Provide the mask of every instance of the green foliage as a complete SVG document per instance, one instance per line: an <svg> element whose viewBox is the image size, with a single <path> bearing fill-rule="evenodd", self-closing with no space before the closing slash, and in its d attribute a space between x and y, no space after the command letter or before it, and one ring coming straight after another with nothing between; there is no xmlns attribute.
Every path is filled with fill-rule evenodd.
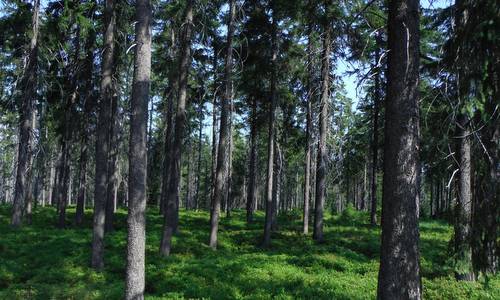
<svg viewBox="0 0 500 300"><path fill-rule="evenodd" d="M325 223L326 243L318 245L311 238L300 233L300 213L291 213L280 217L280 231L274 234L272 247L265 250L255 246L260 242L263 214L258 212L255 224L246 225L244 211L235 211L230 219L221 219L219 248L215 253L205 243L208 237L208 214L204 212L181 211L180 233L172 240L175 246L171 257L163 258L157 253L161 235L162 219L155 210L148 213L146 260L146 299L172 299L195 298L222 299L297 299L373 299L376 293L380 229L367 226L368 214L349 208L340 216L327 216ZM39 208L35 210L34 224L15 231L8 225L10 208L3 205L0 209L0 299L121 299L124 286L126 235L126 211L118 210L115 226L116 230L106 236L105 251L106 266L103 273L97 273L89 268L91 229L91 211L86 211L86 222L83 228L59 230L54 228L55 212L54 208ZM451 269L445 267L447 243L453 228L442 222L424 220L421 224L422 274L425 299L498 299L500 295L500 277L491 278L487 287L483 282L456 282ZM73 219L74 208L70 208L68 218Z"/></svg>

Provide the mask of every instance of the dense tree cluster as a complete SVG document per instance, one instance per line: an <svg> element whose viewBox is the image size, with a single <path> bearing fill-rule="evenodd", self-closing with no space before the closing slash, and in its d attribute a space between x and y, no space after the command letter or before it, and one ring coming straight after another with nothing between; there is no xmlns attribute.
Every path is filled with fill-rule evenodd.
<svg viewBox="0 0 500 300"><path fill-rule="evenodd" d="M285 0L198 0L74 1L1 1L0 28L0 202L12 204L12 229L31 223L34 206L56 206L59 218L53 222L59 228L83 226L84 209L93 209L92 267L100 271L106 263L104 236L114 229L113 215L118 206L128 207L126 299L142 299L144 292L146 208L156 208L165 217L159 252L167 257L176 246L171 238L179 232L179 209L211 211L206 243L216 251L219 220L235 210L246 209L247 223L253 223L255 210L266 211L260 246L271 247L273 234L279 231L278 214L297 213L303 216L303 235L325 244L323 212L341 213L347 206L370 212L369 224L382 227L378 298L383 299L421 299L418 218L427 217L444 219L455 225L450 253L457 280L471 280L497 272L500 266L498 237L500 205L500 6L496 0L457 0L448 6L423 8L418 0L289 1ZM65 208L75 205L75 219L68 219Z"/></svg>

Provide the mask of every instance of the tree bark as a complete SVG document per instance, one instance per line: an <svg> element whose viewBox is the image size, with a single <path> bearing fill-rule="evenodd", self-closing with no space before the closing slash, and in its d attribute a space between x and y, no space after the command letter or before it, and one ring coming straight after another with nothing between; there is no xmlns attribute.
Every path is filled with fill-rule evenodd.
<svg viewBox="0 0 500 300"><path fill-rule="evenodd" d="M106 198L105 217L105 232L111 232L113 229L113 222L115 209L116 205L115 201L116 201L115 195L118 187L118 158L119 140L118 136L120 131L119 126L119 122L117 118L118 112L118 96L114 95L112 99L111 105L110 122L108 130L109 130L109 145L108 158Z"/></svg>
<svg viewBox="0 0 500 300"><path fill-rule="evenodd" d="M76 35L74 39L74 51L72 61L65 71L68 82L67 83L67 88L70 92L69 96L63 103L64 110L63 127L63 134L61 138L62 150L62 155L60 179L59 200L59 213L58 228L65 228L66 220L66 208L71 196L70 188L71 174L70 170L72 138L73 124L72 119L74 115L74 106L79 96L79 88L78 83L81 71L80 68L80 60L79 56L80 50L80 28L78 25Z"/></svg>
<svg viewBox="0 0 500 300"><path fill-rule="evenodd" d="M375 51L375 58L374 67L375 77L373 107L373 122L372 143L371 147L372 153L372 163L371 186L371 199L370 222L373 227L377 224L377 182L378 160L378 129L380 97L380 74L381 70L379 66L380 55L379 42L379 34L377 31L376 36L376 41L377 43Z"/></svg>
<svg viewBox="0 0 500 300"><path fill-rule="evenodd" d="M474 276L472 266L472 247L471 243L472 219L472 201L471 178L471 150L469 121L467 117L463 114L458 117L457 126L458 150L457 148L459 166L457 194L457 201L455 209L455 228L454 240L456 265L455 276L458 280L465 280L470 281L474 280Z"/></svg>
<svg viewBox="0 0 500 300"><path fill-rule="evenodd" d="M253 214L256 208L257 202L257 194L256 190L257 184L256 174L257 162L257 101L253 96L252 101L251 119L250 138L250 143L248 185L248 189L246 201L246 216L247 224L253 223Z"/></svg>
<svg viewBox="0 0 500 300"><path fill-rule="evenodd" d="M418 211L420 176L419 151L419 107L418 103L419 63L419 0L396 0L389 2L388 33L388 55L386 112L385 125L383 190L381 225L382 229L380 266L378 280L378 299L421 299L420 265Z"/></svg>
<svg viewBox="0 0 500 300"><path fill-rule="evenodd" d="M191 43L193 12L193 0L189 0L187 3L183 25L184 29L179 59L179 89L178 94L177 109L175 117L175 128L174 141L172 149L172 159L170 169L170 177L167 196L167 206L165 216L162 238L160 248L160 254L166 256L170 254L171 246L171 238L177 227L178 221L178 206L179 186L181 174L181 162L182 146L186 122L186 108L187 92L188 76L191 58Z"/></svg>
<svg viewBox="0 0 500 300"><path fill-rule="evenodd" d="M162 186L160 205L160 214L164 215L166 211L169 181L170 179L170 173L172 156L174 120L173 116L174 112L174 99L176 94L178 82L178 77L174 71L171 71L169 75L169 83L168 89L166 92L167 102L168 100L166 115L165 149L164 152ZM172 61L175 61L175 31L171 29L171 45L172 49L169 51Z"/></svg>
<svg viewBox="0 0 500 300"><path fill-rule="evenodd" d="M213 45L213 60L212 64L213 72L213 90L212 113L212 136L211 169L211 192L210 198L213 202L215 187L215 182L217 163L217 150L218 146L217 139L217 104L218 88L217 83L218 75L217 71L218 51L218 47L217 43L214 38Z"/></svg>
<svg viewBox="0 0 500 300"><path fill-rule="evenodd" d="M34 0L33 4L32 25L32 35L27 53L25 59L23 75L20 82L18 91L21 95L22 103L20 109L19 134L18 161L16 176L11 225L14 227L20 227L21 226L25 197L27 193L26 188L27 182L31 180L29 176L30 164L32 153L31 144L32 146L32 117L36 95L37 79L38 44L39 18L40 0Z"/></svg>
<svg viewBox="0 0 500 300"><path fill-rule="evenodd" d="M277 101L276 80L278 47L276 11L275 12L274 2L271 2L272 10L271 47L272 45L271 68L271 95L269 111L269 116L268 147L267 152L268 156L267 161L266 187L265 192L266 205L265 207L266 211L265 218L263 243L262 244L263 247L270 247L271 238L273 206L272 200L273 190L274 157L275 123L275 110Z"/></svg>
<svg viewBox="0 0 500 300"><path fill-rule="evenodd" d="M105 216L107 193L107 185L108 181L107 177L109 145L109 129L112 98L114 94L114 85L113 81L115 38L116 16L114 0L106 0L105 13L105 26L103 52L102 60L101 95L98 114L98 122L96 132L95 173L94 205L92 252L91 267L98 270L104 268L104 246Z"/></svg>
<svg viewBox="0 0 500 300"><path fill-rule="evenodd" d="M226 51L224 74L224 79L225 91L223 99L222 97L220 124L219 140L217 158L217 164L215 177L214 194L211 205L209 246L213 249L217 249L217 244L218 226L220 211L221 201L224 197L225 191L224 187L229 166L228 155L231 130L229 122L232 97L232 54L233 50L232 46L232 42L234 30L235 0L229 0L229 15L227 35Z"/></svg>
<svg viewBox="0 0 500 300"><path fill-rule="evenodd" d="M83 222L86 199L87 170L88 160L88 144L90 132L88 127L94 105L95 105L92 92L93 87L93 73L94 53L95 31L91 30L87 38L85 47L86 49L86 56L84 64L84 73L86 77L82 93L84 100L84 109L83 120L81 129L82 133L79 166L79 182L76 211L75 216L75 222L77 226L81 226Z"/></svg>
<svg viewBox="0 0 500 300"><path fill-rule="evenodd" d="M203 105L201 102L198 113L199 114L198 119L199 117L198 146L197 153L198 155L197 160L196 181L196 188L194 200L194 209L197 210L199 205L200 199L201 172L202 153L203 121Z"/></svg>
<svg viewBox="0 0 500 300"><path fill-rule="evenodd" d="M312 29L312 24L308 24L308 35L307 54L307 87L306 120L306 140L305 155L304 178L303 212L303 234L308 234L309 230L310 198L311 176L311 146L312 124L312 102L314 98L313 81L313 73L312 58L313 52Z"/></svg>
<svg viewBox="0 0 500 300"><path fill-rule="evenodd" d="M325 199L326 185L326 164L328 157L326 145L326 139L328 132L328 110L330 94L330 58L329 58L331 50L331 28L329 21L326 26L323 39L322 68L321 76L322 76L321 94L320 111L319 117L320 121L319 128L319 135L316 170L316 190L313 239L319 242L323 242L323 212Z"/></svg>
<svg viewBox="0 0 500 300"><path fill-rule="evenodd" d="M135 300L144 299L145 279L146 202L147 160L147 133L148 103L150 86L151 66L151 5L149 0L136 0L135 52L134 75L132 90L131 101L130 135L129 154L129 199L127 223L128 232L127 241L127 261L126 278L125 299Z"/></svg>

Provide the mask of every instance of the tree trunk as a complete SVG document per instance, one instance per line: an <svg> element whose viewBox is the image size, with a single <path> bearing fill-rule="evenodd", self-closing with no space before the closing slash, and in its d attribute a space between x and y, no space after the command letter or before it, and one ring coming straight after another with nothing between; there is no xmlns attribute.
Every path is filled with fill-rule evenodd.
<svg viewBox="0 0 500 300"><path fill-rule="evenodd" d="M456 266L458 267L455 271L455 275L458 280L465 280L470 281L474 280L474 276L472 268L471 228L472 224L472 201L471 178L471 150L469 120L465 115L460 115L457 120L458 150L457 148L459 166L457 194L457 204L455 208L455 230L454 239Z"/></svg>
<svg viewBox="0 0 500 300"><path fill-rule="evenodd" d="M396 0L389 2L388 33L388 50L387 89L385 126L382 216L381 222L382 228L380 268L378 279L378 299L421 299L421 286L420 275L418 209L420 180L419 147L419 97L418 93L419 71L419 0Z"/></svg>
<svg viewBox="0 0 500 300"><path fill-rule="evenodd" d="M194 200L195 201L194 205L194 209L197 210L199 205L200 199L200 195L201 173L202 152L203 122L203 104L200 104L199 110L198 115L199 113L199 122L198 143L198 149L197 153L198 155L197 160L196 181L196 188Z"/></svg>
<svg viewBox="0 0 500 300"><path fill-rule="evenodd" d="M28 179L26 183L25 192L26 192L25 199L26 203L25 207L26 215L26 223L31 226L32 222L32 218L33 196L32 182L33 174L33 167L34 155L30 155L28 161L29 168L27 174ZM31 122L31 128L34 130L36 126L36 112L32 109ZM35 148L35 143L34 139L30 139L31 146L30 144L31 153Z"/></svg>
<svg viewBox="0 0 500 300"><path fill-rule="evenodd" d="M229 0L229 14L227 37L224 76L225 93L221 105L220 130L219 137L219 141L217 157L217 164L215 177L214 194L211 205L209 246L213 249L216 249L217 245L218 224L219 220L221 200L223 199L225 190L224 188L229 164L228 157L230 134L231 136L230 120L229 122L232 97L232 54L233 50L232 46L232 42L234 30L235 0Z"/></svg>
<svg viewBox="0 0 500 300"><path fill-rule="evenodd" d="M326 162L328 158L327 156L326 139L328 132L328 110L330 94L330 84L329 80L330 72L330 58L329 58L331 50L331 28L327 25L325 29L323 40L322 67L322 79L321 92L320 113L319 117L320 121L319 132L319 139L317 153L316 178L316 195L315 202L313 239L319 242L323 242L323 212L325 199L326 185Z"/></svg>
<svg viewBox="0 0 500 300"><path fill-rule="evenodd" d="M136 22L135 29L136 39L134 73L131 100L130 137L129 152L129 199L127 223L128 230L127 243L127 259L126 278L125 299L135 300L144 299L145 279L146 202L147 160L147 133L148 103L150 86L151 64L151 6L149 0L136 0Z"/></svg>
<svg viewBox="0 0 500 300"><path fill-rule="evenodd" d="M282 169L283 163L281 150L279 144L276 140L277 138L275 137L274 146L275 150L274 157L274 166L273 177L274 175L273 184L272 206L271 227L271 231L276 231L278 228L277 220L278 208L280 200L281 185L283 168Z"/></svg>
<svg viewBox="0 0 500 300"><path fill-rule="evenodd" d="M91 267L98 270L102 269L104 265L103 253L104 249L105 215L107 195L107 177L109 145L109 129L112 100L114 93L114 85L113 81L115 38L116 17L115 4L114 0L106 0L105 13L105 26L102 65L101 91L98 115L98 121L96 133L95 172L94 205L92 252ZM129 175L129 180L132 180L132 175Z"/></svg>
<svg viewBox="0 0 500 300"><path fill-rule="evenodd" d="M173 234L177 228L178 220L178 202L179 186L181 174L181 162L182 146L186 122L186 108L187 92L188 76L191 58L191 43L193 12L193 0L189 0L187 4L183 26L184 30L180 52L179 61L179 85L177 107L177 111L175 117L175 128L174 141L172 149L172 158L170 169L170 176L167 197L167 206L165 216L162 239L160 247L160 253L165 256L170 254L171 244L171 239Z"/></svg>
<svg viewBox="0 0 500 300"><path fill-rule="evenodd" d="M109 129L109 145L108 158L107 181L106 196L105 219L105 232L111 232L113 229L113 222L115 209L116 205L114 196L118 187L118 157L120 124L117 118L118 112L118 98L115 94L112 99Z"/></svg>
<svg viewBox="0 0 500 300"><path fill-rule="evenodd" d="M307 87L306 120L306 136L305 159L304 180L303 213L303 234L308 234L309 230L310 198L311 176L311 152L312 118L312 102L314 98L313 79L314 73L313 75L312 58L313 52L312 29L312 24L308 24L308 35L307 54Z"/></svg>
<svg viewBox="0 0 500 300"><path fill-rule="evenodd" d="M271 44L272 48L271 67L271 94L269 114L268 148L267 152L268 156L267 161L266 187L265 194L266 203L265 207L266 211L264 228L263 247L268 247L271 241L271 237L273 206L272 200L273 190L274 157L275 125L275 111L277 100L277 93L276 88L278 44L277 31L276 9L274 6L274 2L271 2L272 10L272 15Z"/></svg>
<svg viewBox="0 0 500 300"><path fill-rule="evenodd" d="M212 161L211 168L211 185L210 198L213 202L215 187L215 182L217 163L217 150L218 146L217 139L217 99L218 93L217 78L218 80L217 71L218 51L218 47L217 43L214 38L213 45L213 78L213 90L212 113L212 144L211 163Z"/></svg>
<svg viewBox="0 0 500 300"><path fill-rule="evenodd" d="M21 226L24 202L27 193L26 188L27 182L31 180L28 173L31 168L30 164L32 153L31 144L32 146L32 117L36 95L37 81L38 42L40 0L34 0L32 19L32 35L28 52L25 58L23 75L19 84L18 92L23 100L20 109L19 134L18 161L15 186L11 224L14 228Z"/></svg>
<svg viewBox="0 0 500 300"><path fill-rule="evenodd" d="M178 82L178 77L174 71L171 71L169 75L169 84L168 89L165 94L168 102L167 106L166 117L165 147L164 153L161 197L160 204L160 214L164 215L166 211L168 190L172 157L174 122L173 116L174 112L174 99L176 94ZM171 29L171 46L170 55L173 62L175 59L175 31Z"/></svg>
<svg viewBox="0 0 500 300"><path fill-rule="evenodd" d="M253 223L253 214L256 208L257 204L257 193L256 189L257 185L256 171L257 165L257 103L255 98L253 98L252 101L251 121L250 136L250 150L248 182L248 189L246 201L246 216L247 224Z"/></svg>
<svg viewBox="0 0 500 300"><path fill-rule="evenodd" d="M374 67L375 77L373 107L373 114L372 143L371 147L372 153L372 163L371 186L371 199L370 222L373 227L377 224L377 182L378 160L378 135L379 109L381 97L380 94L380 75L381 69L379 65L380 55L379 42L380 36L379 38L380 33L376 32L376 41L377 43L375 51L375 58Z"/></svg>
<svg viewBox="0 0 500 300"><path fill-rule="evenodd" d="M93 75L94 53L95 31L91 30L87 38L85 47L86 51L86 55L83 75L86 76L82 94L84 101L84 109L83 120L81 129L82 133L79 166L79 183L75 218L75 222L78 227L83 224L84 212L86 200L87 169L88 161L88 144L90 132L89 128L89 121L95 104L92 92L93 86Z"/></svg>
<svg viewBox="0 0 500 300"><path fill-rule="evenodd" d="M68 81L68 89L70 92L69 96L63 104L64 111L62 143L62 155L60 179L59 202L59 213L58 228L65 228L66 220L66 208L71 197L70 188L71 172L70 174L71 151L71 140L73 128L73 124L72 119L74 115L73 108L79 96L78 83L81 71L79 66L80 62L79 54L80 52L80 28L78 25L76 35L74 39L74 51L71 65L68 67L67 71L62 71L66 74Z"/></svg>

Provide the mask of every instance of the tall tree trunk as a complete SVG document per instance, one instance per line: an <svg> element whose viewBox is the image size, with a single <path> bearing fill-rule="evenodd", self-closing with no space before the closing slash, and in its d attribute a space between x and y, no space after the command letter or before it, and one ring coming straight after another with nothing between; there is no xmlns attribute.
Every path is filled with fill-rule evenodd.
<svg viewBox="0 0 500 300"><path fill-rule="evenodd" d="M199 205L200 199L200 195L201 173L202 152L203 122L203 104L200 104L199 110L198 112L199 116L199 121L198 142L198 149L197 153L198 155L197 160L196 181L196 188L194 200L195 201L194 205L194 209L197 210Z"/></svg>
<svg viewBox="0 0 500 300"><path fill-rule="evenodd" d="M313 53L312 28L312 24L308 24L307 34L308 38L307 51L307 87L306 120L306 143L305 152L304 181L303 212L303 234L308 234L309 230L310 198L311 176L311 146L312 124L312 102L314 98L313 81L313 67L312 65L313 61L312 57Z"/></svg>
<svg viewBox="0 0 500 300"><path fill-rule="evenodd" d="M394 0L389 3L388 32L388 55L386 112L385 125L383 190L381 225L382 229L380 269L378 279L378 299L421 299L420 265L418 211L420 178L419 149L419 108L418 104L419 62L419 0Z"/></svg>
<svg viewBox="0 0 500 300"><path fill-rule="evenodd" d="M71 153L73 124L72 119L74 115L74 106L79 96L79 89L78 82L81 74L80 65L80 60L79 56L80 52L80 28L78 24L76 35L74 39L74 51L71 65L67 66L68 89L70 92L69 96L65 101L63 105L64 111L63 127L64 131L62 137L62 155L60 179L59 202L59 213L58 228L65 228L66 218L66 208L71 197L70 186L71 175L70 171Z"/></svg>
<svg viewBox="0 0 500 300"><path fill-rule="evenodd" d="M90 132L89 128L89 123L94 105L94 96L92 92L93 86L93 76L94 53L95 31L91 30L87 38L85 47L86 51L86 56L83 68L84 68L83 76L86 76L84 86L82 90L84 101L84 108L83 121L81 127L82 134L81 143L79 167L79 176L78 174L79 181L76 211L75 218L75 222L78 227L83 224L84 212L86 200L87 169L88 161L88 144Z"/></svg>
<svg viewBox="0 0 500 300"><path fill-rule="evenodd" d="M265 192L265 196L266 202L265 207L266 211L264 228L263 247L268 247L271 241L271 237L273 206L272 200L273 188L274 159L275 121L275 111L277 100L276 82L277 80L277 59L278 51L277 30L276 9L273 2L271 2L272 10L271 46L272 48L271 65L271 95L269 111L269 116L268 147L267 152L268 156L267 161L266 187Z"/></svg>
<svg viewBox="0 0 500 300"><path fill-rule="evenodd" d="M184 31L183 33L179 58L179 85L177 107L177 111L175 117L175 129L174 140L172 148L172 158L170 169L170 176L167 197L167 206L165 216L162 239L160 247L160 253L165 256L170 254L171 244L171 238L177 227L178 221L178 202L179 186L181 174L181 170L180 166L181 162L182 146L186 122L186 109L187 91L188 77L191 58L191 43L193 12L193 0L188 0L183 25Z"/></svg>
<svg viewBox="0 0 500 300"><path fill-rule="evenodd" d="M18 94L22 94L22 104L20 108L19 134L18 161L15 186L11 224L14 228L21 226L24 202L27 193L26 188L27 181L31 180L28 173L31 167L30 163L32 154L32 117L36 95L37 79L38 43L40 0L34 0L32 19L32 35L28 52L25 57L24 70L23 75L19 84Z"/></svg>
<svg viewBox="0 0 500 300"><path fill-rule="evenodd" d="M117 162L118 164L119 134L120 130L119 128L120 124L117 118L118 112L118 96L114 95L112 100L111 109L109 129L109 147L108 158L107 181L106 196L105 219L105 232L111 232L113 229L113 222L115 209L116 205L115 200L115 194L118 187L118 169Z"/></svg>
<svg viewBox="0 0 500 300"><path fill-rule="evenodd" d="M323 242L323 213L326 189L326 163L328 158L327 155L326 140L328 132L328 110L330 94L330 64L331 42L331 28L329 21L325 27L323 41L322 66L322 70L321 74L322 78L321 92L320 109L319 120L320 118L319 131L319 139L317 153L316 176L316 184L314 222L313 239L319 242Z"/></svg>
<svg viewBox="0 0 500 300"><path fill-rule="evenodd" d="M273 184L272 206L271 227L272 232L278 229L277 217L280 199L283 168L282 154L281 149L276 137L275 136L274 147L275 151L274 156L274 166L273 177L274 175ZM284 197L285 201L288 198Z"/></svg>
<svg viewBox="0 0 500 300"><path fill-rule="evenodd" d="M217 150L218 146L217 139L217 104L218 88L217 83L218 75L217 71L218 53L218 47L217 43L214 38L213 45L213 60L212 64L213 72L213 88L212 111L212 137L211 170L211 193L210 197L211 201L213 201L215 189L215 183L217 163Z"/></svg>
<svg viewBox="0 0 500 300"><path fill-rule="evenodd" d="M233 104L231 100L229 115L229 124L228 126L230 130L229 136L228 157L227 171L226 182L225 190L226 190L225 194L226 212L226 217L229 218L234 200L232 197L233 196L232 192L233 184L233 173L232 166L234 146L233 142L232 129L232 122Z"/></svg>
<svg viewBox="0 0 500 300"><path fill-rule="evenodd" d="M30 155L28 163L29 167L27 174L27 178L30 180L27 180L25 190L26 194L24 198L26 202L25 208L26 216L26 223L31 226L32 222L32 218L33 198L34 194L33 193L32 185L33 171L33 167L34 155ZM31 121L31 127L33 130L36 126L36 114L35 110L32 110ZM30 141L31 145L30 146L31 151L33 152L35 148L35 141L31 137Z"/></svg>
<svg viewBox="0 0 500 300"><path fill-rule="evenodd" d="M226 51L224 74L224 79L225 91L221 106L220 129L216 171L214 196L211 204L210 227L209 245L212 249L216 249L217 245L217 235L221 201L224 196L224 187L229 163L228 158L229 142L231 131L229 119L231 106L232 96L232 54L233 50L232 46L232 42L234 30L235 0L229 0L229 15L227 35Z"/></svg>
<svg viewBox="0 0 500 300"><path fill-rule="evenodd" d="M377 43L375 51L375 60L374 65L375 77L373 107L373 114L372 143L371 147L372 153L372 163L371 186L371 201L370 222L373 227L377 224L377 182L378 160L378 129L380 97L380 74L381 70L379 64L380 56L379 41L380 37L378 31L376 34L376 39Z"/></svg>
<svg viewBox="0 0 500 300"><path fill-rule="evenodd" d="M169 83L168 90L166 90L166 101L168 101L166 115L165 149L164 150L163 166L162 187L160 205L160 214L164 215L166 210L168 194L168 189L170 177L170 172L172 159L172 155L174 124L174 120L173 116L174 112L174 105L178 82L177 72L171 71L169 75ZM171 45L170 54L172 61L175 61L175 49L176 39L175 32L172 28L171 33Z"/></svg>
<svg viewBox="0 0 500 300"><path fill-rule="evenodd" d="M455 272L456 279L470 281L474 280L474 276L472 268L472 249L471 245L472 207L471 172L471 150L469 120L465 115L459 115L457 122L457 127L458 149L457 148L459 166L457 194L457 201L455 209L455 232L454 237L455 255L456 263L459 267Z"/></svg>
<svg viewBox="0 0 500 300"><path fill-rule="evenodd" d="M103 269L104 263L104 252L105 212L106 208L107 192L107 185L108 181L107 177L109 145L109 129L112 98L114 95L114 85L113 81L115 38L116 17L115 4L114 0L106 0L105 13L105 26L102 65L101 70L102 74L100 90L100 99L98 115L98 121L96 133L95 172L94 205L92 252L91 267L98 270ZM129 175L129 180L133 180L131 175Z"/></svg>
<svg viewBox="0 0 500 300"><path fill-rule="evenodd" d="M151 68L151 5L149 0L136 0L136 10L135 41L136 45L135 52L134 75L131 99L130 137L129 152L129 199L127 223L128 232L127 241L127 259L126 278L125 299L135 300L144 299L145 279L146 202L147 160L147 126Z"/></svg>
<svg viewBox="0 0 500 300"><path fill-rule="evenodd" d="M253 214L256 208L257 204L257 190L256 192L257 184L256 172L257 164L257 102L254 96L252 99L251 123L250 134L250 143L248 185L248 189L246 201L246 219L248 224L253 223Z"/></svg>

